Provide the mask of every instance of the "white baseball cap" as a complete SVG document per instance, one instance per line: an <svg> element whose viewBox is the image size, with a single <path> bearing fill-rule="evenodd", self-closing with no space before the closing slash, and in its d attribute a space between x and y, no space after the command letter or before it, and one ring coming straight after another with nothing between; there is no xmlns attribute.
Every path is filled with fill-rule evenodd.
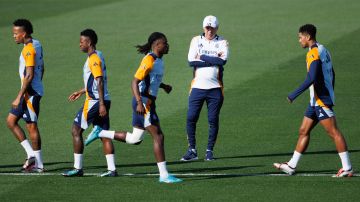
<svg viewBox="0 0 360 202"><path fill-rule="evenodd" d="M206 16L203 21L203 28L210 26L210 27L217 28L219 24L217 18L215 16L209 15L210 16Z"/></svg>

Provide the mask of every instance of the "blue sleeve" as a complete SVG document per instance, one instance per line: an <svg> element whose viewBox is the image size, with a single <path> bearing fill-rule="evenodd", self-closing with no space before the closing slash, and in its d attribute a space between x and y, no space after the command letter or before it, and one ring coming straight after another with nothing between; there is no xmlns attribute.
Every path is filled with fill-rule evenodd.
<svg viewBox="0 0 360 202"><path fill-rule="evenodd" d="M199 68L200 66L200 68L203 67L207 67L212 66L211 64L206 62L200 61L189 61L189 66L191 67L195 67Z"/></svg>
<svg viewBox="0 0 360 202"><path fill-rule="evenodd" d="M311 63L309 71L307 74L305 81L294 91L288 95L289 100L293 101L294 100L307 89L314 83L315 79L316 78L319 71L321 71L321 64L320 60L316 60Z"/></svg>
<svg viewBox="0 0 360 202"><path fill-rule="evenodd" d="M214 57L205 55L201 55L200 58L200 60L204 61L213 65L215 65L222 66L226 64L226 60L222 60L222 59L218 57Z"/></svg>

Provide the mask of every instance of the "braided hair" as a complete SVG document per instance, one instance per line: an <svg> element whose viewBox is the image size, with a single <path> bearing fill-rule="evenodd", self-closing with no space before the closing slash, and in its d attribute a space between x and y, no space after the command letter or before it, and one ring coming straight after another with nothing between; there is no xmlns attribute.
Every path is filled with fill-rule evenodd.
<svg viewBox="0 0 360 202"><path fill-rule="evenodd" d="M153 32L149 37L147 43L143 45L138 45L134 46L136 47L138 52L144 54L146 54L150 52L151 51L151 47L153 43L157 40L162 38L166 38L166 37L163 33L159 32Z"/></svg>

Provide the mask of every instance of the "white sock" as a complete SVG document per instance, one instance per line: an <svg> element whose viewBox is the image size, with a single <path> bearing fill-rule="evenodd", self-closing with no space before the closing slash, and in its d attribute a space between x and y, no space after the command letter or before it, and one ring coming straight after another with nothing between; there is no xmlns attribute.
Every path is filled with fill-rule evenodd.
<svg viewBox="0 0 360 202"><path fill-rule="evenodd" d="M117 170L116 169L115 165L115 161L114 154L109 154L105 155L107 162L108 170L113 171Z"/></svg>
<svg viewBox="0 0 360 202"><path fill-rule="evenodd" d="M78 154L74 153L74 168L78 169L82 169L83 154Z"/></svg>
<svg viewBox="0 0 360 202"><path fill-rule="evenodd" d="M345 152L339 153L338 153L341 159L342 165L343 170L347 171L353 168L352 167L350 160L348 151Z"/></svg>
<svg viewBox="0 0 360 202"><path fill-rule="evenodd" d="M41 150L36 150L38 151L34 151L36 161L35 162L35 167L43 169L41 168L45 167L43 166L42 155Z"/></svg>
<svg viewBox="0 0 360 202"><path fill-rule="evenodd" d="M296 151L294 151L293 155L289 162L287 163L290 167L295 168L296 168L297 165L302 155L302 154Z"/></svg>
<svg viewBox="0 0 360 202"><path fill-rule="evenodd" d="M115 131L102 130L99 134L99 137L103 138L114 139Z"/></svg>
<svg viewBox="0 0 360 202"><path fill-rule="evenodd" d="M167 178L169 174L167 169L166 166L166 161L162 161L164 162L159 162L157 163L161 179L162 178Z"/></svg>
<svg viewBox="0 0 360 202"><path fill-rule="evenodd" d="M33 150L28 140L26 139L20 143L23 147L25 150L27 154L27 158L29 159L30 157L34 157L35 155Z"/></svg>

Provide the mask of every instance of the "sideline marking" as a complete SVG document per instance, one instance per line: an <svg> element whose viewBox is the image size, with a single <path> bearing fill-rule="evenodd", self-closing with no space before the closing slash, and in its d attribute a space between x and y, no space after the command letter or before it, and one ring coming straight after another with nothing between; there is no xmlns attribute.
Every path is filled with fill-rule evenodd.
<svg viewBox="0 0 360 202"><path fill-rule="evenodd" d="M226 176L243 177L260 176L281 177L285 177L290 175L284 174L261 173L251 174L252 173L246 174L241 174L235 173L237 174L225 173L170 173L176 176ZM6 173L0 173L0 176L61 176L61 173L51 173L47 172L43 173L27 173L13 172L10 172ZM334 174L318 173L300 173L293 175L295 176L310 177L330 177L334 175L335 173ZM159 176L159 174L144 173L140 174L132 173L119 173L119 176ZM100 173L84 173L84 176L99 176ZM360 174L356 173L352 175L359 178Z"/></svg>

